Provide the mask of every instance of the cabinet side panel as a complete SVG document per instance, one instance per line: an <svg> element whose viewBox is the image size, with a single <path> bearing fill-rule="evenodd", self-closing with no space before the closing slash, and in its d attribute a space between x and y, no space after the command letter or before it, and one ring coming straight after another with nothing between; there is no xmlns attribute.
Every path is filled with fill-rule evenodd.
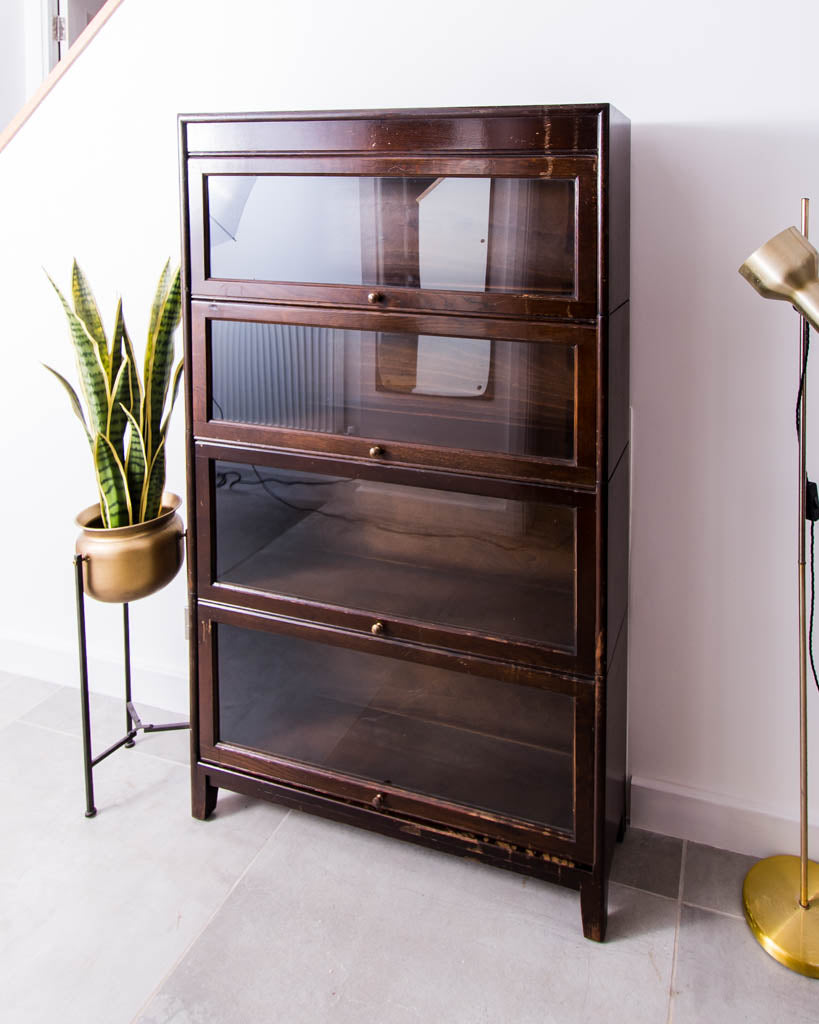
<svg viewBox="0 0 819 1024"><path fill-rule="evenodd" d="M624 821L627 744L627 667L628 663L627 624L623 625L606 679L606 767L605 790L605 838L606 874L609 870L614 843Z"/></svg>
<svg viewBox="0 0 819 1024"><path fill-rule="evenodd" d="M614 108L609 108L609 136L607 193L608 223L607 257L608 269L608 311L613 311L629 298L630 290L630 152L631 130L630 121Z"/></svg>
<svg viewBox="0 0 819 1024"><path fill-rule="evenodd" d="M627 446L608 485L607 519L606 601L606 664L610 668L612 659L627 611L628 589L629 509L629 472L629 450Z"/></svg>
<svg viewBox="0 0 819 1024"><path fill-rule="evenodd" d="M607 387L606 407L607 411L607 437L606 478L610 479L618 465L629 441L629 410L630 406L629 391L630 364L629 317L630 303L625 303L608 318L606 345Z"/></svg>
<svg viewBox="0 0 819 1024"><path fill-rule="evenodd" d="M186 428L185 441L186 475L186 539L187 573L187 625L189 656L189 695L191 728L190 743L193 793L201 791L202 781L197 772L196 764L199 754L199 713L198 684L199 676L197 610L196 492L194 466L193 413L192 389L193 365L191 342L190 271L191 264L190 231L188 196L189 183L188 170L187 125L180 117L178 124L178 137L181 246L182 328L184 370L183 384Z"/></svg>

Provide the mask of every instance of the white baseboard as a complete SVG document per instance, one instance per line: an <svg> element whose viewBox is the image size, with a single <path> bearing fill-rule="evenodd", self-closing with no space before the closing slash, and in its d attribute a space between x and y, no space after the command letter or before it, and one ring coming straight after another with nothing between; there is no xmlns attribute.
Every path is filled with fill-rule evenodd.
<svg viewBox="0 0 819 1024"><path fill-rule="evenodd" d="M80 688L77 650L58 650L4 636L0 644L0 670L14 674ZM189 700L188 679L178 674L163 672L137 664L135 659L132 664L132 695L138 710L141 703L184 715L188 714ZM94 692L116 697L123 697L123 663L88 655L89 688Z"/></svg>
<svg viewBox="0 0 819 1024"><path fill-rule="evenodd" d="M631 824L635 827L757 857L764 857L782 853L800 854L799 821L779 817L759 808L731 803L723 796L655 780L633 777L631 793ZM819 855L819 828L813 826L810 830L809 840L813 860Z"/></svg>

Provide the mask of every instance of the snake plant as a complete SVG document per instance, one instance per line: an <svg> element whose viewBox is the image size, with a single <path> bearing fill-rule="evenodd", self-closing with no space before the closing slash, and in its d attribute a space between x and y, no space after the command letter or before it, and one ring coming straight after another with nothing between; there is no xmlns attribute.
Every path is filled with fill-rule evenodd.
<svg viewBox="0 0 819 1024"><path fill-rule="evenodd" d="M82 423L92 456L98 488L103 527L114 528L148 521L158 516L165 479L165 445L170 416L177 397L181 376L182 360L171 373L174 332L180 321L181 305L180 271L166 263L159 280L151 311L142 379L123 317L121 298L117 305L113 333L109 344L94 296L75 259L72 268L72 308L49 276L65 311L74 348L81 393L85 401L85 409L72 385L52 367L45 366L65 387L74 413ZM170 394L167 413L162 417Z"/></svg>

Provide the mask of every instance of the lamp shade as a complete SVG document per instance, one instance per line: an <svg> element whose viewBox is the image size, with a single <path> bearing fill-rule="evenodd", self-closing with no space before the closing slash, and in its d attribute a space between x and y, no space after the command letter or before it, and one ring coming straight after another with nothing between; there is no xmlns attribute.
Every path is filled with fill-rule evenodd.
<svg viewBox="0 0 819 1024"><path fill-rule="evenodd" d="M806 318L815 329L819 330L819 253L802 233L795 227L789 227L772 238L747 258L738 271L763 297L788 301Z"/></svg>

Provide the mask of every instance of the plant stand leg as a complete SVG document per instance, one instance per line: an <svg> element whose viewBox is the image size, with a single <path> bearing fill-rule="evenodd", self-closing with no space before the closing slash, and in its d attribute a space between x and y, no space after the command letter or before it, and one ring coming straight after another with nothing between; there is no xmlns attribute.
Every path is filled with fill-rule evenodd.
<svg viewBox="0 0 819 1024"><path fill-rule="evenodd" d="M129 611L128 603L123 603L123 628L125 697L126 719L126 734L131 735L134 730L134 723L131 713L132 700L131 677L130 638ZM136 744L132 738L123 745L127 748L132 748Z"/></svg>
<svg viewBox="0 0 819 1024"><path fill-rule="evenodd" d="M86 800L85 817L90 818L97 814L94 803L93 772L90 720L90 700L88 682L88 672L85 618L82 556L76 554L74 558L76 594L76 603L81 701L83 758Z"/></svg>
<svg viewBox="0 0 819 1024"><path fill-rule="evenodd" d="M133 747L137 732L160 732L189 729L191 724L187 721L158 724L143 723L132 702L129 613L128 604L123 604L126 734L96 757L92 756L92 748L85 611L84 602L83 563L90 557L77 554L74 559L81 703L83 760L86 798L86 818L94 817L97 812L94 801L93 776L94 767L122 747ZM215 804L217 789L213 787L213 796L206 795L204 806L209 808L206 813L211 813Z"/></svg>

